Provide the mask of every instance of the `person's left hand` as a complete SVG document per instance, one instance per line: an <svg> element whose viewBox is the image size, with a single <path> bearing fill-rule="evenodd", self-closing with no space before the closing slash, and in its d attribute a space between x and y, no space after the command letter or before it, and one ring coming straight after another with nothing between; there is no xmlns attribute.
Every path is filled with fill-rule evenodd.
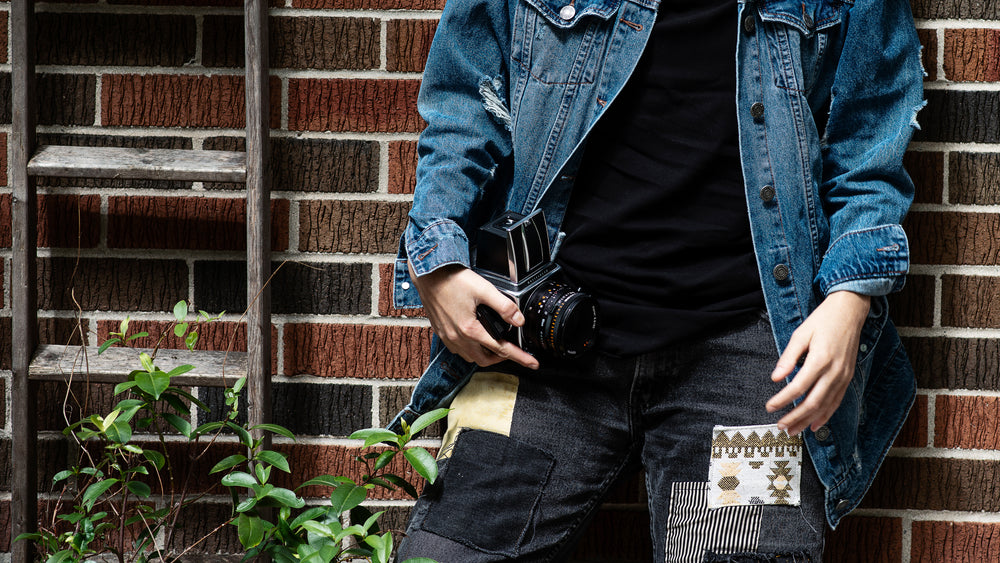
<svg viewBox="0 0 1000 563"><path fill-rule="evenodd" d="M810 426L814 431L827 422L840 404L854 374L861 329L870 309L870 297L847 291L830 293L823 301L793 333L771 376L772 381L779 382L791 374L800 358L805 354L805 360L792 381L766 403L766 411L774 412L786 406L798 397L806 395L804 400L776 424L792 436Z"/></svg>

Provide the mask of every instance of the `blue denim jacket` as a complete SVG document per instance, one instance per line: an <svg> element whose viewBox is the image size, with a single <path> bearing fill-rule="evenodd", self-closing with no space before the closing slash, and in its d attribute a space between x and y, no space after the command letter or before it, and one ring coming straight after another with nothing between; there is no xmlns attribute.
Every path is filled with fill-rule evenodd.
<svg viewBox="0 0 1000 563"><path fill-rule="evenodd" d="M806 445L827 492L826 513L832 527L860 502L905 418L916 392L913 373L887 311L885 295L902 287L909 260L907 240L900 223L912 200L913 185L900 163L923 103L920 49L907 0L740 0L738 6L737 105L741 157L754 247L777 348L783 351L792 333L827 294L841 289L873 296L871 310L862 331L856 373L839 409L823 429L805 432ZM416 193L395 269L395 306L416 308L421 303L405 266L408 258L418 276L449 264L470 265L469 238L488 217L508 208L523 213L543 207L555 252L561 239L559 230L588 134L629 78L650 35L659 0L448 0L427 61L418 107L428 125L420 138ZM476 368L445 349L435 337L431 364L417 385L412 400L393 425L448 402Z"/></svg>

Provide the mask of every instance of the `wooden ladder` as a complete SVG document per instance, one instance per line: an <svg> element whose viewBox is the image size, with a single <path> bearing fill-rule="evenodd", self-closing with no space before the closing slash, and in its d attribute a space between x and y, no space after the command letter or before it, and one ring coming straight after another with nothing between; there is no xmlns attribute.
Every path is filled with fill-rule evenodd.
<svg viewBox="0 0 1000 563"><path fill-rule="evenodd" d="M246 374L250 424L270 422L270 386L271 354L269 289L264 285L270 274L269 117L267 47L267 0L244 0L246 79L246 152L241 152L36 145L37 105L35 90L35 37L34 0L12 0L10 11L12 82L12 119L10 179L13 190L11 296L12 318L12 379L13 463L11 537L37 530L36 451L37 432L36 409L38 380L88 376L91 382L123 382L134 364L136 350L130 350L127 359L112 348L98 358L95 347L37 346L36 199L35 176L245 182L246 192L248 289L247 354L230 355L224 380L221 371L223 352L176 353L161 349L156 362L166 371L184 362L203 369L174 380L177 384L197 386L227 385ZM30 545L24 541L12 543L12 563L29 563L34 555ZM82 352L87 354L88 365L73 359Z"/></svg>

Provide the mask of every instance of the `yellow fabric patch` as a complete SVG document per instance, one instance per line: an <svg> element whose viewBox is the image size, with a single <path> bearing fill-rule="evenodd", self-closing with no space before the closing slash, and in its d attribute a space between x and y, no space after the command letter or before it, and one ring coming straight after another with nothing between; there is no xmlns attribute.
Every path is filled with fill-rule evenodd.
<svg viewBox="0 0 1000 563"><path fill-rule="evenodd" d="M490 431L509 437L519 381L514 375L497 372L479 372L474 374L466 385L456 396L450 406L452 410L448 416L448 428L444 435L438 457L440 461L449 458L454 447L455 440L460 430L466 428Z"/></svg>

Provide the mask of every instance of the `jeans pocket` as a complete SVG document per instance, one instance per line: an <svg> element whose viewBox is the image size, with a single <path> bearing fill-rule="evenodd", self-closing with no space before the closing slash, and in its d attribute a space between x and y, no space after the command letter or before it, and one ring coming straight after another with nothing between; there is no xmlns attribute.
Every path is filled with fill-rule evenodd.
<svg viewBox="0 0 1000 563"><path fill-rule="evenodd" d="M468 429L461 432L456 441L454 450L434 486L436 499L432 503L422 526L424 530L487 553L516 557L523 540L531 525L541 497L555 463L554 458L542 450L519 440L492 432Z"/></svg>

